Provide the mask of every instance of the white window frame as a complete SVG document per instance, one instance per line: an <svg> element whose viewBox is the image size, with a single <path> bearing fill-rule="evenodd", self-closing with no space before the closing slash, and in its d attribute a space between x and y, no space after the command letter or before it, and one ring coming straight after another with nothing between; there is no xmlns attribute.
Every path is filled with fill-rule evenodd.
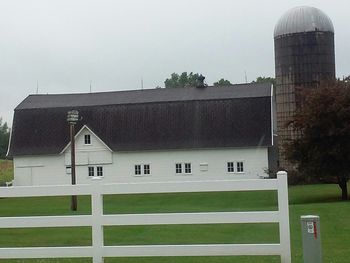
<svg viewBox="0 0 350 263"><path fill-rule="evenodd" d="M92 145L91 140L91 135L89 134L85 134L84 137L84 145ZM86 142L88 141L88 143ZM88 140L87 139L88 137Z"/></svg>
<svg viewBox="0 0 350 263"><path fill-rule="evenodd" d="M240 161L236 161L236 173L240 174L244 174L245 172L245 168L244 170L245 165L243 160L238 160ZM242 163L242 171L239 171L238 167L239 165L237 164Z"/></svg>
<svg viewBox="0 0 350 263"><path fill-rule="evenodd" d="M191 162L176 162L175 165L175 175L184 175L184 176L188 175L192 175L193 167ZM186 172L186 165L189 164L190 166L190 172ZM177 165L181 165L181 173L178 173Z"/></svg>
<svg viewBox="0 0 350 263"><path fill-rule="evenodd" d="M182 163L175 163L175 174L179 174L178 175L183 173L183 170Z"/></svg>
<svg viewBox="0 0 350 263"><path fill-rule="evenodd" d="M146 175L150 175L151 173L151 168L150 164L143 164L143 174Z"/></svg>
<svg viewBox="0 0 350 263"><path fill-rule="evenodd" d="M184 173L187 174L192 174L192 164L190 162L186 162L185 164L184 162ZM189 172L187 171L188 169L187 165L188 167L189 165Z"/></svg>
<svg viewBox="0 0 350 263"><path fill-rule="evenodd" d="M92 178L93 177L95 176L95 167L93 166L88 166L88 177Z"/></svg>
<svg viewBox="0 0 350 263"><path fill-rule="evenodd" d="M140 164L135 164L134 167L134 176L142 176L142 165Z"/></svg>
<svg viewBox="0 0 350 263"><path fill-rule="evenodd" d="M103 166L97 166L96 169L96 176L101 177L105 176L104 175L103 170Z"/></svg>
<svg viewBox="0 0 350 263"><path fill-rule="evenodd" d="M139 177L146 176L150 176L151 174L151 164L149 163L141 163L143 164L138 163L140 164L134 164L134 176ZM136 173L137 170L136 169L137 165L139 168L139 173ZM148 165L148 169L147 168ZM147 172L148 171L148 174Z"/></svg>
<svg viewBox="0 0 350 263"><path fill-rule="evenodd" d="M246 165L245 160L231 160L226 162L226 173L229 174L245 174L245 167ZM228 165L229 163L233 163L233 167L234 171L232 172L229 171L229 167ZM242 167L243 169L241 172L239 168L239 163L242 163Z"/></svg>
<svg viewBox="0 0 350 263"><path fill-rule="evenodd" d="M227 173L232 174L234 174L236 172L235 165L236 167L236 162L234 161L227 161L226 164L226 169ZM233 171L230 171L230 168L234 168L233 169ZM232 164L232 167L230 167L229 163L230 164Z"/></svg>

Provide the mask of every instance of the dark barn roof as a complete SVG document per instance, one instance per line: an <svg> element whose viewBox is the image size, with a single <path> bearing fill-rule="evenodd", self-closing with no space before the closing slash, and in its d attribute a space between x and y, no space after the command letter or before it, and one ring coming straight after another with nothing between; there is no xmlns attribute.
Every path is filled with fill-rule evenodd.
<svg viewBox="0 0 350 263"><path fill-rule="evenodd" d="M229 147L271 146L272 142L271 119L271 84L245 84L222 87L158 89L96 93L78 94L43 95L29 95L15 110L9 156L51 154L59 154L69 142L69 129L66 119L67 111L74 109L78 110L82 119L76 126L77 131L85 124L114 151L158 150L167 149L183 149Z"/></svg>

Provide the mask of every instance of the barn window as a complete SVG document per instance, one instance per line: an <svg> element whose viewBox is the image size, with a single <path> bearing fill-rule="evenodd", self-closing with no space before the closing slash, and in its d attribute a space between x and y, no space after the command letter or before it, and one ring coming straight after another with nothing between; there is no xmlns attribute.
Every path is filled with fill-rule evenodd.
<svg viewBox="0 0 350 263"><path fill-rule="evenodd" d="M143 166L143 170L145 175L149 175L150 173L150 165L148 164L146 164Z"/></svg>
<svg viewBox="0 0 350 263"><path fill-rule="evenodd" d="M89 168L88 166L88 174L90 177L94 176L94 167L90 166Z"/></svg>
<svg viewBox="0 0 350 263"><path fill-rule="evenodd" d="M97 166L97 176L103 176L103 167L101 166Z"/></svg>
<svg viewBox="0 0 350 263"><path fill-rule="evenodd" d="M244 171L244 165L242 161L238 162L237 163L237 172L239 173L243 173Z"/></svg>
<svg viewBox="0 0 350 263"><path fill-rule="evenodd" d="M185 165L185 172L186 174L190 174L192 172L191 167L191 163L187 163L183 164Z"/></svg>
<svg viewBox="0 0 350 263"><path fill-rule="evenodd" d="M192 174L192 167L191 163L175 163L175 174L178 175L185 175Z"/></svg>
<svg viewBox="0 0 350 263"><path fill-rule="evenodd" d="M176 163L175 166L175 170L176 174L181 174L182 172L182 163Z"/></svg>
<svg viewBox="0 0 350 263"><path fill-rule="evenodd" d="M86 134L84 137L84 141L85 145L90 145L91 143L91 138L90 134Z"/></svg>
<svg viewBox="0 0 350 263"><path fill-rule="evenodd" d="M230 173L234 173L235 169L234 168L234 162L227 162L227 172Z"/></svg>
<svg viewBox="0 0 350 263"><path fill-rule="evenodd" d="M141 175L141 165L135 165L135 175Z"/></svg>
<svg viewBox="0 0 350 263"><path fill-rule="evenodd" d="M150 164L138 164L134 166L135 170L135 176L139 176L150 175L151 173L151 168Z"/></svg>

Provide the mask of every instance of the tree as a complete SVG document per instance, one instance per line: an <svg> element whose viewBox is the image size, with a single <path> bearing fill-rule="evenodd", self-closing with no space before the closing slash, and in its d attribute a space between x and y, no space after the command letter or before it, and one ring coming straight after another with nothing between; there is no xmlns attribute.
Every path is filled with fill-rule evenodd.
<svg viewBox="0 0 350 263"><path fill-rule="evenodd" d="M2 159L6 157L7 150L8 146L9 138L9 129L7 123L2 123L2 119L0 116L0 159Z"/></svg>
<svg viewBox="0 0 350 263"><path fill-rule="evenodd" d="M219 86L217 87L222 86L228 86L233 84L228 80L226 80L222 78L218 81L213 83L214 86Z"/></svg>
<svg viewBox="0 0 350 263"><path fill-rule="evenodd" d="M191 72L190 74L187 74L187 72L184 72L180 75L176 73L172 73L170 78L167 78L164 83L165 84L165 88L170 88L189 87L194 87L198 85L198 79L201 74Z"/></svg>
<svg viewBox="0 0 350 263"><path fill-rule="evenodd" d="M276 85L276 79L271 77L267 77L263 76L264 77L256 77L258 78L254 81L251 82L253 83L273 83L271 84Z"/></svg>
<svg viewBox="0 0 350 263"><path fill-rule="evenodd" d="M295 114L294 119L291 123L300 136L286 145L286 157L295 164L299 173L307 178L317 178L322 181L339 183L338 184L342 192L342 200L348 200L347 182L350 174L350 88L350 83L341 81L330 83L323 83L320 87L301 92L302 97L305 98L300 108Z"/></svg>

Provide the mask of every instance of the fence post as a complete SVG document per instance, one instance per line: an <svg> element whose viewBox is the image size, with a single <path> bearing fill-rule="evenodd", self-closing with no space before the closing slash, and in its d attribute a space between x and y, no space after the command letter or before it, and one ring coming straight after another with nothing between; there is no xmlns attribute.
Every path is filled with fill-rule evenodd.
<svg viewBox="0 0 350 263"><path fill-rule="evenodd" d="M278 195L278 208L280 217L279 222L279 233L280 237L281 255L281 263L291 263L291 257L290 236L289 215L288 192L287 172L283 171L279 171L277 173L278 191L277 189Z"/></svg>
<svg viewBox="0 0 350 263"><path fill-rule="evenodd" d="M103 196L101 193L101 182L102 178L98 177L93 178L93 184L95 185L94 190L91 196L91 206L93 222L92 223L92 236L93 258L93 263L103 263L103 255L104 237L103 228L101 219L103 214Z"/></svg>
<svg viewBox="0 0 350 263"><path fill-rule="evenodd" d="M303 254L303 258L305 263L322 263L322 254L321 237L320 224L320 220L319 216L313 215L308 215L306 216L301 216L300 221L301 219L302 232Z"/></svg>

